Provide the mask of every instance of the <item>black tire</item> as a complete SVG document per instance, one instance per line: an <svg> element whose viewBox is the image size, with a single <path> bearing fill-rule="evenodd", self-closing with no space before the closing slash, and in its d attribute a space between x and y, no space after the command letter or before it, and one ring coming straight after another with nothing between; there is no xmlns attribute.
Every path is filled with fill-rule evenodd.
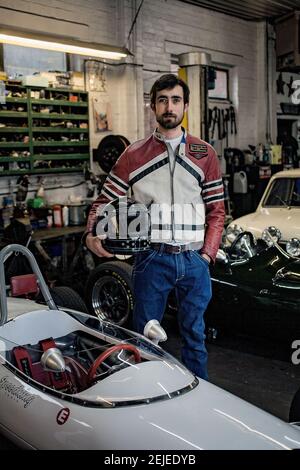
<svg viewBox="0 0 300 470"><path fill-rule="evenodd" d="M88 312L87 307L85 303L78 293L71 288L66 286L56 286L49 289L51 294L54 301L58 307L64 307L86 313Z"/></svg>
<svg viewBox="0 0 300 470"><path fill-rule="evenodd" d="M94 160L97 161L101 169L107 173L109 173L111 169L116 162L119 157L127 147L129 145L129 141L124 137L119 135L115 135L111 134L104 137L100 142L97 149L93 152Z"/></svg>
<svg viewBox="0 0 300 470"><path fill-rule="evenodd" d="M118 325L128 324L131 318L133 309L132 267L126 263L119 261L113 261L111 262L105 262L96 267L89 275L86 286L86 302L90 314L97 316L99 319L109 321Z"/></svg>
<svg viewBox="0 0 300 470"><path fill-rule="evenodd" d="M300 422L300 388L296 393L292 401L290 408L289 418L289 422Z"/></svg>

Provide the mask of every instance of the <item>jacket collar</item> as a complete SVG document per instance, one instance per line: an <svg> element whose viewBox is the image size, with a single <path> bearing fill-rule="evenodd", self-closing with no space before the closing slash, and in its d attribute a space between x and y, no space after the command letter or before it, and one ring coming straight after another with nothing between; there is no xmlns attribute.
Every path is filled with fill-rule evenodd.
<svg viewBox="0 0 300 470"><path fill-rule="evenodd" d="M183 132L182 139L180 143L179 148L178 154L182 157L184 157L186 148L186 146L187 132L185 128L181 127L181 128ZM165 136L159 132L158 131L156 128L155 131L153 133L153 138L162 142L165 142Z"/></svg>

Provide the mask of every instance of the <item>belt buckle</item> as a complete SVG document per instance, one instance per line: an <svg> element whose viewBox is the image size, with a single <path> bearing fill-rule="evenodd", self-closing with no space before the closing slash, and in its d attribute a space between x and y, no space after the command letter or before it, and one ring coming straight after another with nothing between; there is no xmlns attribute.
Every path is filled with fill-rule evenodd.
<svg viewBox="0 0 300 470"><path fill-rule="evenodd" d="M182 245L174 245L174 246L178 251L173 252L176 254L180 254L182 251Z"/></svg>

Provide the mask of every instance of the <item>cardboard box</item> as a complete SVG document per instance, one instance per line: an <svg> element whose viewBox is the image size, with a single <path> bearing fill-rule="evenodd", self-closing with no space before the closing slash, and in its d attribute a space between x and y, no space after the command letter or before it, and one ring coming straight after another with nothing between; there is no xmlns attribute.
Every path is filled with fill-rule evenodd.
<svg viewBox="0 0 300 470"><path fill-rule="evenodd" d="M32 75L28 76L25 76L22 80L22 84L25 86L33 86L44 87L48 87L49 83L48 79L47 78L40 75Z"/></svg>
<svg viewBox="0 0 300 470"><path fill-rule="evenodd" d="M68 89L70 88L69 83L69 73L67 72L41 72L41 74L40 75L48 79L49 85L49 87L58 88L64 88Z"/></svg>
<svg viewBox="0 0 300 470"><path fill-rule="evenodd" d="M84 75L82 72L77 72L73 71L71 72L70 73L70 86L71 86L73 90L80 90L84 91L85 90Z"/></svg>

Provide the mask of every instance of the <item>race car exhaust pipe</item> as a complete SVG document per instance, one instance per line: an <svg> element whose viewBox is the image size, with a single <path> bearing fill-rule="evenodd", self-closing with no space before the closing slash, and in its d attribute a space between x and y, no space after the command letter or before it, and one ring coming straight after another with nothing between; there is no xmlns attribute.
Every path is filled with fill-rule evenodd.
<svg viewBox="0 0 300 470"><path fill-rule="evenodd" d="M154 319L151 319L145 326L143 334L146 337L152 341L156 344L167 340L167 335L165 331L161 326L158 320Z"/></svg>

